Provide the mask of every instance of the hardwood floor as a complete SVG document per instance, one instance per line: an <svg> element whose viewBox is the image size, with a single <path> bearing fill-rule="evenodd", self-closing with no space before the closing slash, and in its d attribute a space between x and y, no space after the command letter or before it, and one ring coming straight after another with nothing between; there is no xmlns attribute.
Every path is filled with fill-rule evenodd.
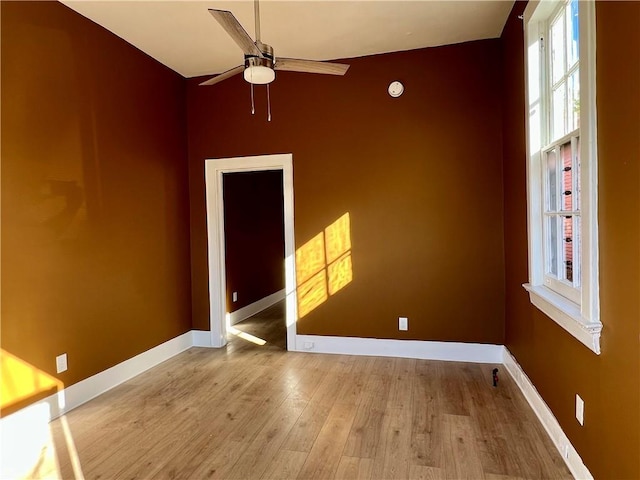
<svg viewBox="0 0 640 480"><path fill-rule="evenodd" d="M334 479L492 479L522 478L533 479L572 478L569 472L527 403L502 368L499 387L492 387L491 365L428 361L410 359L294 353L284 351L285 333L281 304L276 306L235 327L268 342L261 346L234 335L225 349L193 348L89 402L50 424L57 459L54 476L74 478L80 469L86 479L208 478L249 479ZM77 453L76 473L73 468L74 448Z"/></svg>

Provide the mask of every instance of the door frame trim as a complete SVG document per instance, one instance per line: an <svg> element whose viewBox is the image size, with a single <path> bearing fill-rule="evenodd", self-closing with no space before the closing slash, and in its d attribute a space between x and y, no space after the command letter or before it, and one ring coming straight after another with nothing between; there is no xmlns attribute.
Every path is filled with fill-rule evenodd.
<svg viewBox="0 0 640 480"><path fill-rule="evenodd" d="M227 323L226 300L226 287L224 223L223 173L232 173L272 170L281 170L283 174L284 244L287 345L288 350L296 350L296 328L297 316L295 254L293 177L292 154L280 154L214 159L205 159L205 183L208 249L209 309L211 344L214 348L226 346Z"/></svg>

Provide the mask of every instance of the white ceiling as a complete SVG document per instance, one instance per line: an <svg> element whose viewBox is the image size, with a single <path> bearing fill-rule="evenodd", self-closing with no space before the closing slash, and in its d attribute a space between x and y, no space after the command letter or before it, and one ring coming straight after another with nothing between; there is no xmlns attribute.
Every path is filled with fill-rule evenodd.
<svg viewBox="0 0 640 480"><path fill-rule="evenodd" d="M334 1L314 0L295 1L261 0L260 5L262 42L272 45L276 56L322 60L354 57L499 37L514 0L442 1L420 0L407 1L397 0L338 0ZM254 39L253 1L244 0L227 1L209 0L60 0L66 5L112 32L185 77L219 73L241 64L243 60L243 53L208 12L208 8L230 10Z"/></svg>

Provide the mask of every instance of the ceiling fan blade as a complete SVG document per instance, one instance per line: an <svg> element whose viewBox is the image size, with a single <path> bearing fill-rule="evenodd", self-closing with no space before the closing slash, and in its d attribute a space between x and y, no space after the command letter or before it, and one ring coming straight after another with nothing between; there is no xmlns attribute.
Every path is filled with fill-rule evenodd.
<svg viewBox="0 0 640 480"><path fill-rule="evenodd" d="M210 14L214 17L223 28L242 50L247 55L252 55L262 57L261 53L254 42L249 35L231 12L223 10L209 9Z"/></svg>
<svg viewBox="0 0 640 480"><path fill-rule="evenodd" d="M213 85L221 82L241 72L245 69L244 65L240 65L220 74L215 76L208 80L199 84L200 86L204 86Z"/></svg>
<svg viewBox="0 0 640 480"><path fill-rule="evenodd" d="M290 71L309 73L340 75L344 75L350 66L345 64L308 60L276 57L275 70Z"/></svg>

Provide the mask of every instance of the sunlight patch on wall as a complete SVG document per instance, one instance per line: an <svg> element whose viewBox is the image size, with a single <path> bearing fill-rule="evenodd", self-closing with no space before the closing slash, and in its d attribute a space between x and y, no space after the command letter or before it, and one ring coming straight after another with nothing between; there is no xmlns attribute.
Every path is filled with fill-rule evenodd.
<svg viewBox="0 0 640 480"><path fill-rule="evenodd" d="M327 290L326 273L323 269L304 283L298 287L298 307L299 317L302 318L310 312L326 301L328 297Z"/></svg>
<svg viewBox="0 0 640 480"><path fill-rule="evenodd" d="M63 389L63 382L24 361L12 354L2 349L0 352L0 370L2 373L0 383L0 409L3 410L17 403L42 394L46 392L54 393Z"/></svg>
<svg viewBox="0 0 640 480"><path fill-rule="evenodd" d="M347 252L351 250L350 222L349 213L347 213L341 217L325 229L324 233L326 241L326 251L327 263L331 263Z"/></svg>
<svg viewBox="0 0 640 480"><path fill-rule="evenodd" d="M351 251L350 217L348 212L342 216L302 246L296 252L296 264L298 307L299 318L303 317L325 302L330 296L335 294L351 282L353 278Z"/></svg>
<svg viewBox="0 0 640 480"><path fill-rule="evenodd" d="M329 295L333 295L350 283L352 280L352 266L350 253L347 254L328 266L328 279Z"/></svg>
<svg viewBox="0 0 640 480"><path fill-rule="evenodd" d="M296 270L298 285L304 284L309 279L320 271L326 266L324 236L323 231L302 246L296 251Z"/></svg>

